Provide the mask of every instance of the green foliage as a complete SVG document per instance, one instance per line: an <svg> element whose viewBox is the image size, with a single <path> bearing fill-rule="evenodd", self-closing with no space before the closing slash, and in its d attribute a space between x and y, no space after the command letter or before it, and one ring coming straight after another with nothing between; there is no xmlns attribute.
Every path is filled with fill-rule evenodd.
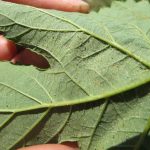
<svg viewBox="0 0 150 150"><path fill-rule="evenodd" d="M104 6L110 6L113 0L84 0L90 4L91 8L97 11L100 9L98 8L102 8Z"/></svg>
<svg viewBox="0 0 150 150"><path fill-rule="evenodd" d="M78 141L79 145L82 150L131 149L149 149L150 140L148 135L150 127L150 69L150 5L148 1L136 2L129 0L126 2L113 2L111 8L103 8L98 13L92 12L89 14L69 13L50 10L46 10L4 2L0 1L0 30L8 39L12 39L19 45L25 46L33 51L42 55L47 59L50 65L48 69L43 71L33 66L24 66L14 65L4 62L0 62L0 146L0 150L8 150L23 146L51 142L60 143L66 141Z"/></svg>

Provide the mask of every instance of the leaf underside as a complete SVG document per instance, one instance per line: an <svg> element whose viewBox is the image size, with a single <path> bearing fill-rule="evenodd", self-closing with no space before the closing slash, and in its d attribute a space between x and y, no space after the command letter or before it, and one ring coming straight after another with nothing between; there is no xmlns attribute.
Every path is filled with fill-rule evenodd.
<svg viewBox="0 0 150 150"><path fill-rule="evenodd" d="M50 64L50 68L43 71L33 66L23 66L15 65L5 62L0 62L0 146L0 150L7 150L22 146L46 143L51 142L60 143L66 141L78 141L81 150L130 149L149 148L150 139L148 134L150 127L150 69L150 4L146 1L136 3L132 0L125 2L113 2L111 8L103 8L97 13L92 11L90 14L68 13L51 10L45 10L32 7L8 3L0 1L0 30L5 36L5 37L14 41L18 44L44 56Z"/></svg>

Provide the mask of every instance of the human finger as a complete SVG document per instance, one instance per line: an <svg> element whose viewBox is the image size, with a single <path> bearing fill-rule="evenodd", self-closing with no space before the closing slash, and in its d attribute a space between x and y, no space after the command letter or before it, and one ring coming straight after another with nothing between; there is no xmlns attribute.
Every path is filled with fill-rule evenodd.
<svg viewBox="0 0 150 150"><path fill-rule="evenodd" d="M8 1L10 2L22 4L29 5L42 8L51 9L55 9L64 11L75 12L81 12L85 13L89 12L90 7L89 6L87 3L81 0L6 0L4 1Z"/></svg>
<svg viewBox="0 0 150 150"><path fill-rule="evenodd" d="M65 145L57 144L46 144L42 145L38 145L24 148L18 149L19 150L80 150L76 147L73 147Z"/></svg>
<svg viewBox="0 0 150 150"><path fill-rule="evenodd" d="M16 55L17 51L16 44L15 46L14 42L11 41L6 39L1 35L0 36L0 61L10 60Z"/></svg>

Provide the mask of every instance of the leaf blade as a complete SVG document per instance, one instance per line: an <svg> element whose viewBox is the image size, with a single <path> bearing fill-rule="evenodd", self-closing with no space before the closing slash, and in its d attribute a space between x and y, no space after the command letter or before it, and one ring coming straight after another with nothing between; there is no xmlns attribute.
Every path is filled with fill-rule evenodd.
<svg viewBox="0 0 150 150"><path fill-rule="evenodd" d="M44 56L49 62L51 67L45 71L39 70L31 66L16 66L6 63L0 63L0 69L2 73L0 75L1 88L0 97L3 101L0 101L0 113L16 113L21 118L22 112L34 119L30 124L33 128L26 129L22 128L23 135L16 136L14 141L10 140L7 149L26 137L34 128L34 124L41 124L42 121L31 115L31 111L39 111L50 108L55 109L54 114L59 118L60 111L57 115L57 110L62 106L79 104L79 108L74 105L72 111L67 110L61 117L63 124L58 124L59 131L55 127L51 133L48 128L42 130L34 139L24 143L28 145L43 142L56 138L57 142L62 142L67 140L72 141L79 141L81 148L90 149L99 148L106 149L114 146L123 148L124 146L135 147L138 140L134 140L134 144L122 143L126 140L135 136L142 133L144 127L149 117L149 112L147 108L149 105L149 93L147 90L145 95L142 90L146 88L149 89L145 84L150 81L149 61L149 25L150 19L149 14L149 9L150 5L145 1L137 3L128 0L126 3L114 3L110 9L105 8L97 14L93 13L86 15L75 13L65 13L61 12L37 9L36 8L0 2L0 31L4 32L7 38L14 40L20 45L24 46ZM10 122L11 117L6 118L2 116L2 126L6 127L0 133L8 132L6 124L7 122L9 127L15 123L15 119ZM93 101L110 97L109 104L103 105L103 100L96 105L87 103ZM129 95L123 92L139 87L144 84L144 87L137 91L144 94L137 93L132 90ZM5 135L1 142L12 136L12 132ZM119 102L110 96L115 96L120 93L124 96L114 97L120 100ZM47 125L47 126L56 121L54 116ZM76 121L79 115L81 118L80 123ZM111 112L114 118L109 122ZM49 132L52 136L45 135L45 131ZM121 18L118 22L117 13ZM129 105L133 106L133 110L130 109ZM144 114L141 105L145 108ZM129 130L130 124L131 123L132 130ZM21 126L22 124L18 122L16 124ZM110 133L106 132L105 126ZM48 115L44 115L43 120ZM40 136L42 140L37 140ZM36 116L41 115L37 112ZM87 130L84 129L87 124ZM118 136L114 137L115 133ZM125 113L123 111L130 111ZM133 120L132 115L135 117ZM95 126L92 128L93 123Z"/></svg>

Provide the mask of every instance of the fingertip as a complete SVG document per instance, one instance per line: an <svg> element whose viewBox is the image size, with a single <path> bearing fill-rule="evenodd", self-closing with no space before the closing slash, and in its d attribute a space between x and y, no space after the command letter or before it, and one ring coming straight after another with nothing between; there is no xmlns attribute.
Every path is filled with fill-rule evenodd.
<svg viewBox="0 0 150 150"><path fill-rule="evenodd" d="M1 35L0 36L0 61L8 61L12 59L16 54L17 53L17 49L15 43L12 41L8 40Z"/></svg>
<svg viewBox="0 0 150 150"><path fill-rule="evenodd" d="M69 146L58 144L46 144L42 145L38 145L24 148L18 149L19 150L80 150L77 148L73 148Z"/></svg>
<svg viewBox="0 0 150 150"><path fill-rule="evenodd" d="M84 13L88 13L90 11L90 7L89 4L83 1L80 2L80 6L79 9L80 7L79 12Z"/></svg>

